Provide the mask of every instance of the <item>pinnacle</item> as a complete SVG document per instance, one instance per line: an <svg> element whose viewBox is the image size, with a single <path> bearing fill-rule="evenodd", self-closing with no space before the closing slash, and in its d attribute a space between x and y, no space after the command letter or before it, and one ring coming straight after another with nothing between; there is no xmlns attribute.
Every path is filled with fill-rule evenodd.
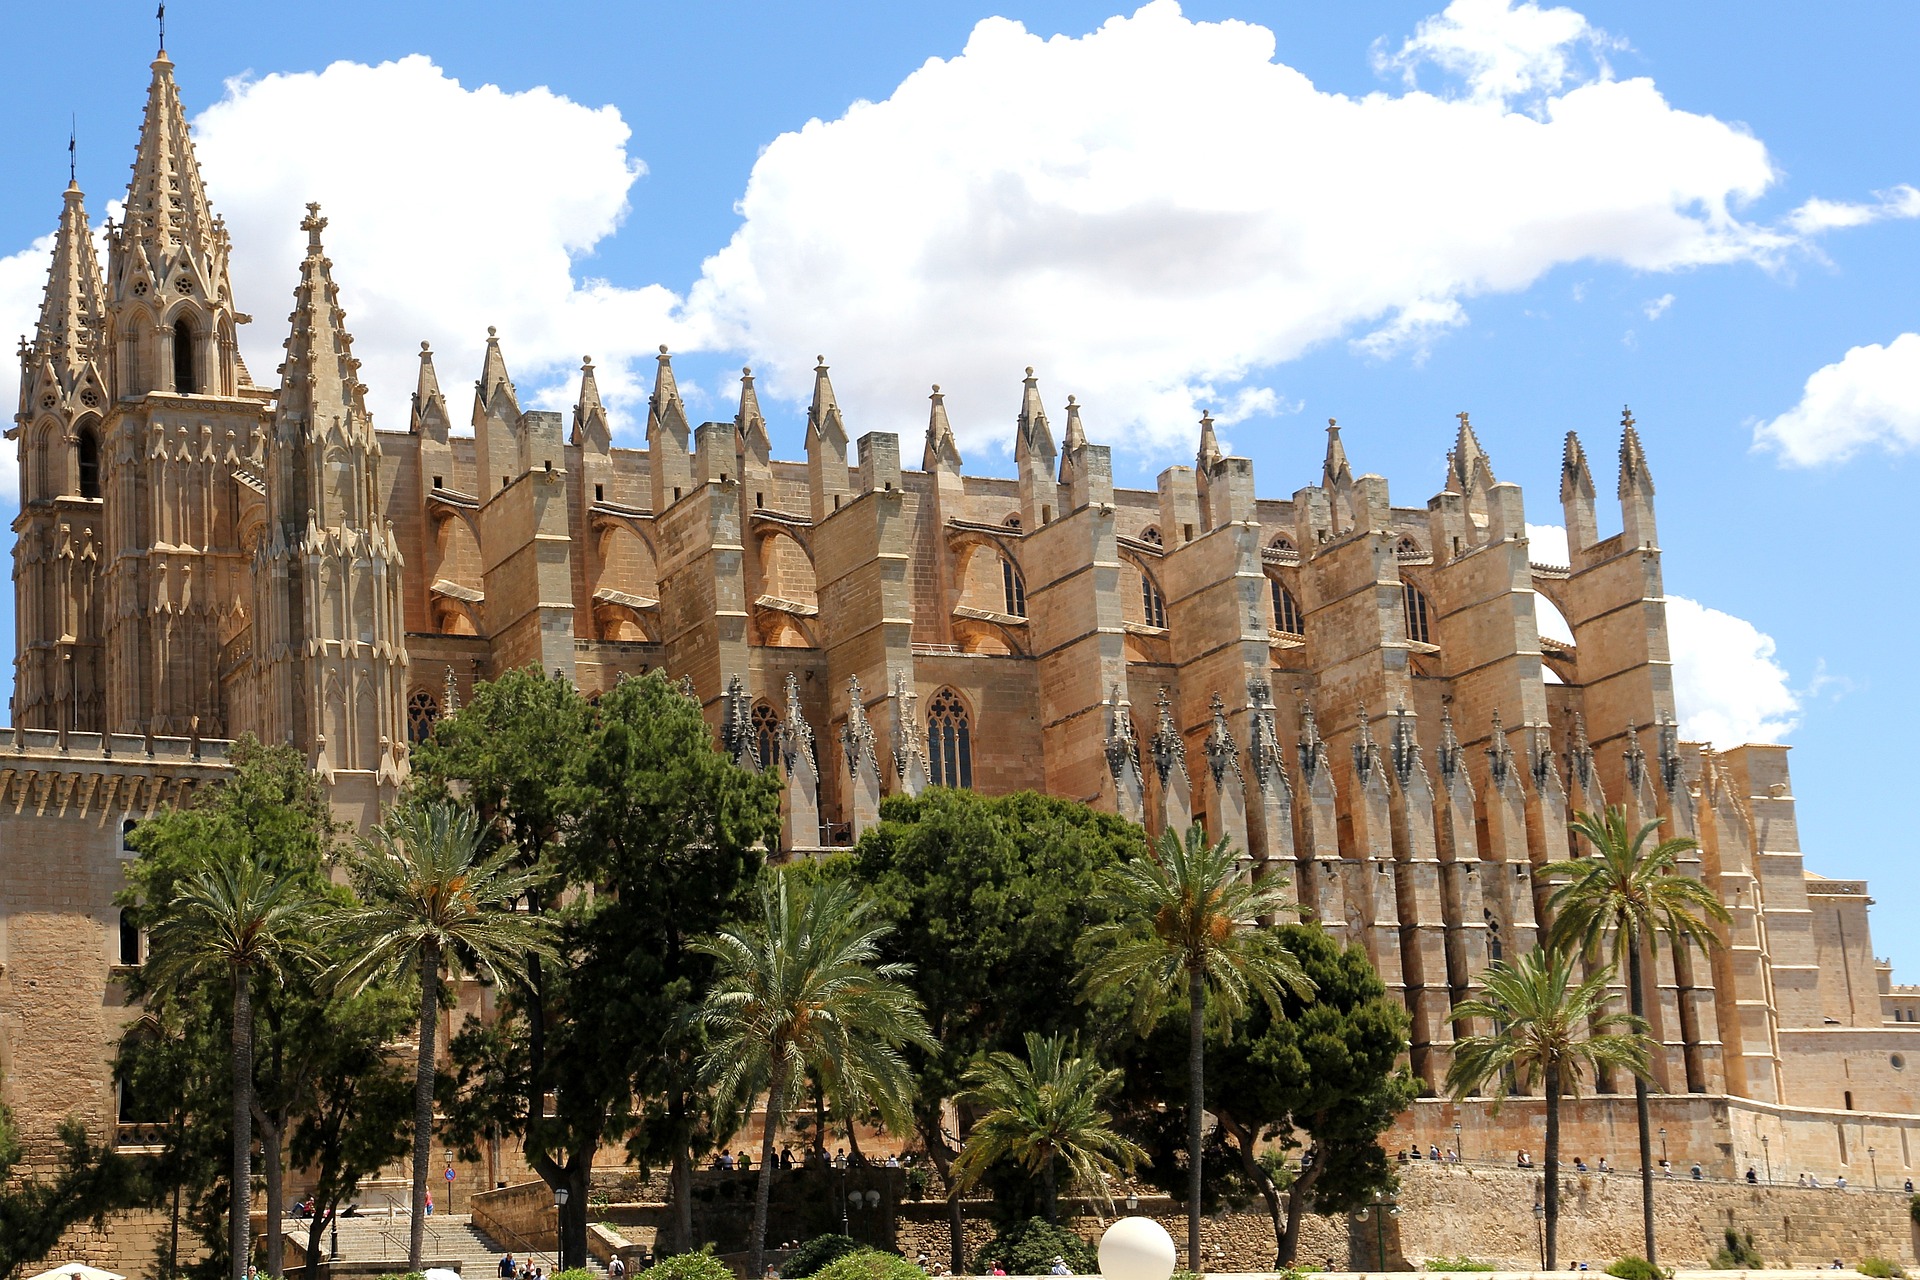
<svg viewBox="0 0 1920 1280"><path fill-rule="evenodd" d="M817 438L825 438L844 448L847 441L844 419L832 386L824 356L816 356L814 392L807 419L807 438L810 442Z"/></svg>
<svg viewBox="0 0 1920 1280"><path fill-rule="evenodd" d="M1459 425L1454 448L1450 454L1450 483L1456 492L1467 495L1477 487L1484 487L1493 481L1489 455L1485 452L1472 428L1468 411L1463 411L1456 415Z"/></svg>
<svg viewBox="0 0 1920 1280"><path fill-rule="evenodd" d="M78 365L93 354L94 342L104 326L104 289L81 191L71 184L66 191L33 347L41 356L53 358L63 379L69 378Z"/></svg>
<svg viewBox="0 0 1920 1280"><path fill-rule="evenodd" d="M1214 431L1214 421L1208 411L1203 411L1200 421L1200 435L1196 458L1197 469L1204 474L1210 472L1224 456Z"/></svg>
<svg viewBox="0 0 1920 1280"><path fill-rule="evenodd" d="M153 71L122 222L128 238L144 247L149 263L162 264L183 247L206 259L214 254L219 227L208 202L170 60L163 51L151 65Z"/></svg>
<svg viewBox="0 0 1920 1280"><path fill-rule="evenodd" d="M412 418L411 429L417 433L429 418L436 417L443 426L448 418L444 397L438 382L433 362L433 355L429 342L422 341L420 345L418 378L412 404Z"/></svg>
<svg viewBox="0 0 1920 1280"><path fill-rule="evenodd" d="M957 472L963 464L944 404L945 398L938 384L933 384L930 396L930 412L923 455L922 470L930 472L943 469Z"/></svg>
<svg viewBox="0 0 1920 1280"><path fill-rule="evenodd" d="M1655 492L1652 477L1630 408L1623 409L1620 461L1619 495L1625 497L1631 490L1642 490L1649 494Z"/></svg>
<svg viewBox="0 0 1920 1280"><path fill-rule="evenodd" d="M1329 417L1327 427L1328 441L1323 468L1323 486L1329 489L1350 487L1353 479L1351 468L1340 435L1340 430L1336 419Z"/></svg>
<svg viewBox="0 0 1920 1280"><path fill-rule="evenodd" d="M1586 455L1576 433L1570 430L1566 435L1564 448L1561 487L1561 498L1564 502L1579 493L1591 498L1593 492L1593 482Z"/></svg>
<svg viewBox="0 0 1920 1280"><path fill-rule="evenodd" d="M504 391L508 401L506 413L515 421L519 415L516 391L508 373L501 350L497 330L494 326L488 326L482 373L476 386L477 396L475 410L476 420L486 407L492 404L496 395Z"/></svg>
<svg viewBox="0 0 1920 1280"><path fill-rule="evenodd" d="M327 222L311 204L301 226L308 231L309 243L296 290L291 332L286 344L285 376L280 399L280 411L284 416L304 415L303 429L313 433L330 421L366 423L363 389L357 378L358 362L351 353L352 339L346 328L320 235Z"/></svg>
<svg viewBox="0 0 1920 1280"><path fill-rule="evenodd" d="M1055 447L1049 423L1038 390L1038 381L1032 366L1026 366L1023 382L1022 404L1017 422L1016 457L1037 456L1051 461L1055 454Z"/></svg>

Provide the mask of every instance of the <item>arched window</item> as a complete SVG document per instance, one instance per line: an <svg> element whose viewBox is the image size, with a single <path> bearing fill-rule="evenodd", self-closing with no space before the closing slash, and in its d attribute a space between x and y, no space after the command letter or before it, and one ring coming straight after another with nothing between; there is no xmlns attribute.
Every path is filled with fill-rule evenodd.
<svg viewBox="0 0 1920 1280"><path fill-rule="evenodd" d="M751 712L750 727L757 757L762 768L773 768L776 758L775 750L779 723L777 714L769 703L763 700L756 703Z"/></svg>
<svg viewBox="0 0 1920 1280"><path fill-rule="evenodd" d="M196 394L198 389L195 374L195 341L191 323L184 317L174 325L173 357L174 361L174 390L180 394Z"/></svg>
<svg viewBox="0 0 1920 1280"><path fill-rule="evenodd" d="M1484 910L1483 914L1488 932L1488 954L1490 963L1499 963L1503 956L1503 947L1500 931L1500 923L1490 910Z"/></svg>
<svg viewBox="0 0 1920 1280"><path fill-rule="evenodd" d="M951 689L943 688L934 697L929 707L928 726L930 780L934 785L970 789L972 783L969 715L963 703Z"/></svg>
<svg viewBox="0 0 1920 1280"><path fill-rule="evenodd" d="M1294 546L1289 538L1284 535L1277 535L1269 543L1270 549L1281 552L1290 552L1295 550Z"/></svg>
<svg viewBox="0 0 1920 1280"><path fill-rule="evenodd" d="M1163 536L1156 525L1148 525L1139 534L1140 541L1156 546L1163 546Z"/></svg>
<svg viewBox="0 0 1920 1280"><path fill-rule="evenodd" d="M82 498L97 499L101 497L100 473L100 452L98 432L92 425L82 426L78 436L77 451L79 493Z"/></svg>
<svg viewBox="0 0 1920 1280"><path fill-rule="evenodd" d="M1421 558L1427 553L1413 537L1403 535L1396 542L1396 555L1405 558Z"/></svg>
<svg viewBox="0 0 1920 1280"><path fill-rule="evenodd" d="M437 700L431 692L421 690L415 692L409 699L407 714L408 720L408 738L410 743L417 744L424 742L430 737L433 727L440 715L440 710Z"/></svg>
<svg viewBox="0 0 1920 1280"><path fill-rule="evenodd" d="M1430 613L1427 597L1411 582L1403 584L1405 622L1407 639L1416 643L1430 644Z"/></svg>
<svg viewBox="0 0 1920 1280"><path fill-rule="evenodd" d="M1011 530L1018 531L1022 529L1022 521L1021 517L1017 512L1006 516L1003 521L1003 527Z"/></svg>
<svg viewBox="0 0 1920 1280"><path fill-rule="evenodd" d="M118 921L118 963L123 966L138 966L143 962L143 940L142 931L127 910L121 910Z"/></svg>
<svg viewBox="0 0 1920 1280"><path fill-rule="evenodd" d="M1005 612L1011 616L1025 618L1026 606L1023 577L1010 559L1002 558L1002 562Z"/></svg>
<svg viewBox="0 0 1920 1280"><path fill-rule="evenodd" d="M1304 635L1302 615L1295 597L1278 579L1269 579L1274 629L1287 635Z"/></svg>
<svg viewBox="0 0 1920 1280"><path fill-rule="evenodd" d="M1165 628L1167 624L1164 598L1149 575L1143 572L1141 576L1144 618L1147 625L1152 627Z"/></svg>

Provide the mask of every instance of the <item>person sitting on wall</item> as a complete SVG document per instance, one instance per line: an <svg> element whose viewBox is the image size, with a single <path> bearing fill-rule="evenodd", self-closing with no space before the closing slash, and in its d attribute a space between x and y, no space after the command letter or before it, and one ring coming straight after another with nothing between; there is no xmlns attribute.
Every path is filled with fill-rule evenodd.
<svg viewBox="0 0 1920 1280"><path fill-rule="evenodd" d="M1438 1163L1441 1159L1441 1154L1437 1144L1431 1144L1429 1151L1429 1159Z"/></svg>
<svg viewBox="0 0 1920 1280"><path fill-rule="evenodd" d="M1748 1184L1755 1185L1759 1182L1756 1169L1750 1165L1745 1174L1745 1179Z"/></svg>
<svg viewBox="0 0 1920 1280"><path fill-rule="evenodd" d="M1659 1166L1664 1176L1668 1177L1672 1177L1672 1170L1670 1162L1667 1158L1663 1157L1659 1162Z"/></svg>
<svg viewBox="0 0 1920 1280"><path fill-rule="evenodd" d="M1582 1157L1576 1156L1574 1160L1575 1170L1582 1173L1588 1172L1588 1168Z"/></svg>
<svg viewBox="0 0 1920 1280"><path fill-rule="evenodd" d="M1836 1177L1834 1185L1835 1189L1842 1190L1846 1189L1847 1182L1843 1174Z"/></svg>
<svg viewBox="0 0 1920 1280"><path fill-rule="evenodd" d="M1691 1166L1690 1172L1692 1180L1703 1180L1704 1176L1702 1167L1697 1160Z"/></svg>
<svg viewBox="0 0 1920 1280"><path fill-rule="evenodd" d="M1605 1156L1603 1155L1598 1158L1596 1168L1598 1172L1603 1174L1611 1172Z"/></svg>
<svg viewBox="0 0 1920 1280"><path fill-rule="evenodd" d="M1907 1178L1904 1184L1904 1191L1908 1194L1912 1194L1914 1190L1914 1186L1911 1178Z"/></svg>

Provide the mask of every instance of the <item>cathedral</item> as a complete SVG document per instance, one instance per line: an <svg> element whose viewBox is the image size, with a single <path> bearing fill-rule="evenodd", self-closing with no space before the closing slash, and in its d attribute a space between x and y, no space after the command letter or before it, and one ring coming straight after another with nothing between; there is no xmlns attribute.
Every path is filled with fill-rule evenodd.
<svg viewBox="0 0 1920 1280"><path fill-rule="evenodd" d="M1872 950L1866 886L1804 869L1785 746L1694 743L1675 713L1652 468L1631 414L1619 425L1617 482L1608 500L1580 438L1565 437L1559 499L1571 564L1533 561L1521 488L1500 479L1463 413L1438 491L1421 506L1396 505L1382 476L1356 473L1331 421L1321 474L1287 496L1260 496L1250 460L1226 455L1203 417L1193 466L1168 466L1152 491L1121 488L1071 396L1056 427L1032 368L1018 386L1014 479L968 474L936 385L916 469L897 432L849 424L819 361L800 461L775 460L750 370L731 421L692 423L663 347L640 448L617 447L587 359L571 416L522 408L509 369L512 334L490 334L463 433L424 341L408 421L372 422L316 206L307 209L305 257L280 280L242 281L254 301L292 288L282 363L256 372L242 360L228 236L202 180L169 59L156 58L122 219L106 224L103 265L79 187L65 191L39 323L22 342L13 570L18 632L10 729L0 730L0 1085L33 1151L47 1158L66 1115L137 1146L144 1130L120 1123L108 1063L131 1010L122 983L145 945L113 907L133 823L222 779L226 744L246 732L304 750L346 822L365 828L407 779L409 746L482 681L530 663L593 692L650 669L687 681L726 751L785 782L781 857L847 846L876 821L881 797L939 785L999 793L1036 786L1160 830L1196 821L1245 850L1252 874L1286 874L1303 909L1342 941L1360 944L1412 1017L1410 1068L1434 1095L1449 1063L1453 1006L1474 993L1486 964L1534 945L1549 895L1533 869L1570 855L1569 816L1613 804L1700 842L1684 869L1713 888L1732 915L1714 952L1657 952L1656 1089L1675 1155L1726 1174L1760 1162L1846 1172L1877 1146L1879 1164L1912 1172L1920 1134L1920 988L1896 986ZM1396 1133L1512 1152L1538 1114L1425 1097ZM1633 1119L1606 1082L1568 1123L1626 1159ZM1541 599L1566 619L1573 644L1541 636Z"/></svg>

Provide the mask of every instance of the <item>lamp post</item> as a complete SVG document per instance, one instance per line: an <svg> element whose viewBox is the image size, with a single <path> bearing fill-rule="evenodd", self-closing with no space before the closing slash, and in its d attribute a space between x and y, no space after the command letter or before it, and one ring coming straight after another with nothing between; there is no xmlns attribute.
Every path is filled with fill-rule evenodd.
<svg viewBox="0 0 1920 1280"><path fill-rule="evenodd" d="M1543 1272L1547 1267L1544 1235L1544 1218L1545 1210L1543 1202L1535 1201L1532 1208L1536 1223L1536 1230L1538 1247L1541 1259L1541 1265Z"/></svg>
<svg viewBox="0 0 1920 1280"><path fill-rule="evenodd" d="M556 1270L563 1269L563 1252L564 1228L562 1220L569 1197L569 1191L566 1187L555 1188L556 1222L556 1251L555 1264Z"/></svg>
<svg viewBox="0 0 1920 1280"><path fill-rule="evenodd" d="M1137 1190L1130 1186L1125 1199L1125 1205L1130 1215L1137 1214L1140 1202Z"/></svg>
<svg viewBox="0 0 1920 1280"><path fill-rule="evenodd" d="M1870 1175L1872 1188L1877 1190L1878 1185L1877 1178L1877 1164L1875 1148L1869 1145L1868 1150L1870 1162Z"/></svg>
<svg viewBox="0 0 1920 1280"><path fill-rule="evenodd" d="M1384 1192L1375 1192L1375 1202L1370 1206L1373 1215L1377 1249L1378 1266L1380 1271L1386 1272L1385 1253L1385 1223L1387 1215L1398 1216L1400 1210L1397 1202Z"/></svg>
<svg viewBox="0 0 1920 1280"><path fill-rule="evenodd" d="M1659 1130L1659 1135L1661 1142L1661 1155L1663 1171L1667 1168L1668 1162L1667 1131L1663 1126Z"/></svg>
<svg viewBox="0 0 1920 1280"><path fill-rule="evenodd" d="M1763 1147L1763 1158L1765 1162L1767 1185L1772 1185L1770 1155L1770 1139L1768 1135L1762 1134L1760 1139Z"/></svg>
<svg viewBox="0 0 1920 1280"><path fill-rule="evenodd" d="M1455 1139L1454 1150L1460 1161L1464 1164L1465 1158L1461 1137L1462 1131L1462 1124L1457 1120L1452 1126Z"/></svg>

